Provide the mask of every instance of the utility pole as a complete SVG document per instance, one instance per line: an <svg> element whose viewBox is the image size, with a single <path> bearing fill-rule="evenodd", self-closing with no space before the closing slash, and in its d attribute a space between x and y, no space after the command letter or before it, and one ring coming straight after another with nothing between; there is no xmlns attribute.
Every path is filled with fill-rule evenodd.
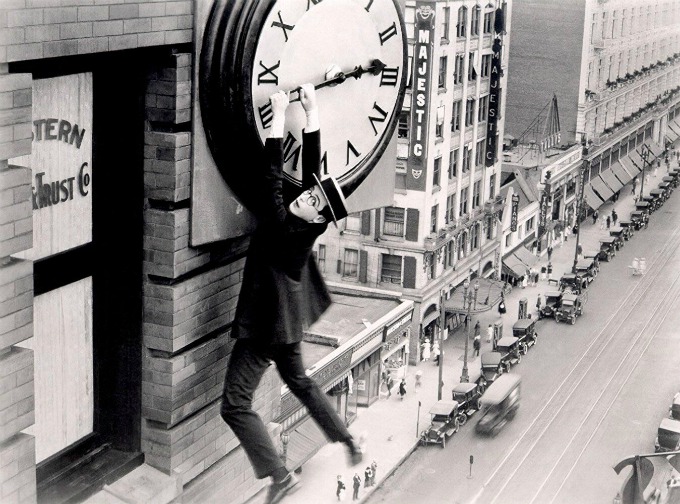
<svg viewBox="0 0 680 504"><path fill-rule="evenodd" d="M642 147L642 151L641 156L643 161L642 172L640 195L638 201L643 201L644 193L645 170L648 164L648 158L650 153L647 145L643 143Z"/></svg>
<svg viewBox="0 0 680 504"><path fill-rule="evenodd" d="M574 257L574 262L572 268L572 273L576 273L578 260L578 250L580 242L581 216L583 209L585 174L586 170L590 168L590 162L587 158L589 150L588 149L587 142L584 135L584 142L582 150L582 161L579 178L579 193L577 202L576 221L576 226L577 230Z"/></svg>
<svg viewBox="0 0 680 504"><path fill-rule="evenodd" d="M445 325L445 308L444 304L445 298L445 293L443 287L440 292L440 308L439 337L438 376L438 400L442 400L443 378L444 356L444 347L443 349L444 335L446 330Z"/></svg>

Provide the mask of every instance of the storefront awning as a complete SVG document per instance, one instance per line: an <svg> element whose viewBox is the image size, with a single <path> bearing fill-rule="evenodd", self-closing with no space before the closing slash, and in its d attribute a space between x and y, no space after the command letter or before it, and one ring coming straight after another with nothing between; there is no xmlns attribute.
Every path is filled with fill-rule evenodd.
<svg viewBox="0 0 680 504"><path fill-rule="evenodd" d="M537 257L524 247L522 246L513 251L513 253L517 258L520 261L528 268L532 268L538 261L538 257Z"/></svg>
<svg viewBox="0 0 680 504"><path fill-rule="evenodd" d="M592 188L599 196L603 201L609 200L613 195L613 191L607 187L603 180L598 176L590 180L590 185Z"/></svg>
<svg viewBox="0 0 680 504"><path fill-rule="evenodd" d="M507 257L503 259L503 270L508 274L517 278L520 278L526 274L526 265L519 260L515 255L511 253Z"/></svg>
<svg viewBox="0 0 680 504"><path fill-rule="evenodd" d="M583 191L584 200L591 209L596 210L605 203L598 197L591 188L590 184L586 184L584 187L584 193Z"/></svg>
<svg viewBox="0 0 680 504"><path fill-rule="evenodd" d="M286 466L291 470L301 466L307 461L321 448L326 445L328 441L323 433L311 417L304 421L289 434L289 441L286 452Z"/></svg>
<svg viewBox="0 0 680 504"><path fill-rule="evenodd" d="M440 318L440 314L439 310L435 310L425 315L421 323L423 328L425 327L434 321Z"/></svg>
<svg viewBox="0 0 680 504"><path fill-rule="evenodd" d="M661 157L663 153L664 148L655 143L651 142L647 142L644 144L648 147L652 154L652 159L648 159L648 161L652 161L659 157Z"/></svg>
<svg viewBox="0 0 680 504"><path fill-rule="evenodd" d="M444 303L446 311L450 313L467 313L469 308L470 314L475 314L485 312L491 309L501 300L502 296L504 282L479 277L471 281L470 289L472 289L475 282L479 281L479 287L477 293L477 301L469 307L466 299L464 302L464 289L461 285L457 286L448 300Z"/></svg>
<svg viewBox="0 0 680 504"><path fill-rule="evenodd" d="M633 151L628 153L627 159L634 165L638 172L641 172L643 167L643 162L642 158L638 149L634 149Z"/></svg>
<svg viewBox="0 0 680 504"><path fill-rule="evenodd" d="M611 169L601 172L600 176L609 188L614 192L618 192L624 185L620 182Z"/></svg>
<svg viewBox="0 0 680 504"><path fill-rule="evenodd" d="M619 162L623 167L626 171L634 177L638 175L642 171L628 156L619 160Z"/></svg>
<svg viewBox="0 0 680 504"><path fill-rule="evenodd" d="M624 185L631 181L633 177L621 164L621 163L617 161L612 165L611 170L618 180Z"/></svg>

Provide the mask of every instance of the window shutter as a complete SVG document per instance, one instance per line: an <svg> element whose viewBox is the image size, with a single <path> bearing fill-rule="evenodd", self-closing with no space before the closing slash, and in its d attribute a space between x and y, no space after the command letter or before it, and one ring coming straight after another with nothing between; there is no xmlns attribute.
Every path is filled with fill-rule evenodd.
<svg viewBox="0 0 680 504"><path fill-rule="evenodd" d="M367 283L367 270L368 256L367 251L361 250L359 252L359 281L363 283ZM363 212L366 213L368 212Z"/></svg>
<svg viewBox="0 0 680 504"><path fill-rule="evenodd" d="M416 257L404 256L403 261L404 266L403 277L403 288L415 288L416 262Z"/></svg>
<svg viewBox="0 0 680 504"><path fill-rule="evenodd" d="M406 226L405 239L408 241L418 241L418 230L419 210L417 209L408 208L406 214Z"/></svg>
<svg viewBox="0 0 680 504"><path fill-rule="evenodd" d="M342 274L342 262L339 258L337 261L337 272L338 274Z"/></svg>
<svg viewBox="0 0 680 504"><path fill-rule="evenodd" d="M368 211L362 211L361 218L361 234L364 235L369 235L370 233L370 211L366 210Z"/></svg>

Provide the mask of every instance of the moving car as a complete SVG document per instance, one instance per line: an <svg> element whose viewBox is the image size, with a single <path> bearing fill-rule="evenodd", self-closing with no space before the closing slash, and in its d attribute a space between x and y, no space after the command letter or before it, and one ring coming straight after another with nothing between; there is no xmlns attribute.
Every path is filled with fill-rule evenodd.
<svg viewBox="0 0 680 504"><path fill-rule="evenodd" d="M458 417L459 425L465 425L467 419L481 408L480 398L483 392L477 383L460 383L452 389L452 399L458 403Z"/></svg>
<svg viewBox="0 0 680 504"><path fill-rule="evenodd" d="M459 430L458 407L458 402L453 400L440 400L433 405L429 412L431 416L431 422L428 428L422 432L420 440L422 444L441 443L443 448L445 447L446 439Z"/></svg>
<svg viewBox="0 0 680 504"><path fill-rule="evenodd" d="M569 321L572 325L575 324L576 318L581 315L582 315L585 302L587 301L587 295L585 292L580 294L573 294L567 293L563 294L560 308L555 311L554 317L557 322L564 321Z"/></svg>
<svg viewBox="0 0 680 504"><path fill-rule="evenodd" d="M519 375L507 373L501 376L486 390L481 399L482 408L480 417L476 425L476 432L481 434L496 435L501 428L510 420L514 418L519 407L520 393L520 386L521 380Z"/></svg>
<svg viewBox="0 0 680 504"><path fill-rule="evenodd" d="M561 291L548 291L544 293L544 302L540 307L538 319L549 317L551 318L554 317L555 310L558 309L561 303L562 293Z"/></svg>
<svg viewBox="0 0 680 504"><path fill-rule="evenodd" d="M525 355L528 351L528 347L532 346L536 343L538 335L535 327L536 325L536 320L528 319L519 319L513 326L513 336L519 339L520 352Z"/></svg>
<svg viewBox="0 0 680 504"><path fill-rule="evenodd" d="M664 418L659 425L655 442L655 452L659 452L676 451L680 450L680 421L678 420L668 418Z"/></svg>
<svg viewBox="0 0 680 504"><path fill-rule="evenodd" d="M680 420L680 392L677 392L674 397L672 402L669 408L669 417L676 420Z"/></svg>

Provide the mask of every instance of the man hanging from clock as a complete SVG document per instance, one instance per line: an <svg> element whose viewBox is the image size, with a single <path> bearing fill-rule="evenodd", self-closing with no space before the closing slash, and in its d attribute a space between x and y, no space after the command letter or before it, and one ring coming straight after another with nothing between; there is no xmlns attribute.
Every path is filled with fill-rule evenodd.
<svg viewBox="0 0 680 504"><path fill-rule="evenodd" d="M333 177L319 179L320 157L320 134L316 93L312 84L304 84L298 92L307 120L303 133L302 166L302 193L292 201L283 201L283 135L286 109L289 103L288 95L281 90L270 97L273 115L270 134L265 144L265 150L270 162L268 166L254 166L262 191L258 207L252 208L258 222L249 246L241 289L232 330L232 337L237 339L232 352L226 374L222 398L221 415L241 442L258 478L273 477L266 503L275 504L299 485L299 479L285 467L260 417L252 408L253 395L266 369L274 362L284 382L305 406L330 441L346 443L351 465L362 462L362 449L352 436L317 384L306 375L300 348L304 328L315 322L331 303L330 295L311 254L316 238L325 232L330 221L334 222L347 216L344 194Z"/></svg>

